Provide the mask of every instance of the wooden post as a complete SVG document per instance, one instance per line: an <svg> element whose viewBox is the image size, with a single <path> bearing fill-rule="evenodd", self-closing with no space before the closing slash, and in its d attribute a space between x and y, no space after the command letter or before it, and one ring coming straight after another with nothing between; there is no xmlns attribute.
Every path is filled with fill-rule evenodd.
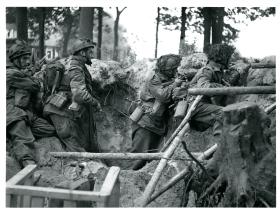
<svg viewBox="0 0 280 217"><path fill-rule="evenodd" d="M172 178L159 190L154 194L151 197L148 203L148 204L155 200L157 198L165 192L172 187L186 176L189 171L189 167L186 167L185 169L180 172ZM197 158L200 161L202 161L206 159L215 152L218 146L215 144L204 152L200 154Z"/></svg>
<svg viewBox="0 0 280 217"><path fill-rule="evenodd" d="M105 198L104 202L99 202L97 203L98 207L117 207L119 206L120 192L120 187L119 178L120 168L118 167L111 167L105 179L100 191L100 195L103 195Z"/></svg>
<svg viewBox="0 0 280 217"><path fill-rule="evenodd" d="M173 154L175 150L181 142L183 137L189 128L189 124L187 123L184 127L178 134L171 144L164 153L163 159L161 159L150 181L146 187L146 188L141 198L140 197L140 201L139 205L142 207L146 206L147 205L154 190L158 181L161 176L162 172L165 167L167 163L168 159Z"/></svg>
<svg viewBox="0 0 280 217"><path fill-rule="evenodd" d="M186 115L180 124L177 128L173 133L166 143L163 144L163 148L162 146L161 152L165 151L165 150L174 139L177 135L183 128L190 119L191 118L191 114L193 113L203 96L197 96L194 102L193 102Z"/></svg>

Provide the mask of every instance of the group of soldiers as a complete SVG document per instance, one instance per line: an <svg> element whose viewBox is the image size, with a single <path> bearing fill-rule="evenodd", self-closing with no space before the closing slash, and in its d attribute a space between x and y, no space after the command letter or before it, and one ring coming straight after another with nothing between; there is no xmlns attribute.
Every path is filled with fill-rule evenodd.
<svg viewBox="0 0 280 217"><path fill-rule="evenodd" d="M65 66L59 59L46 65L41 79L34 76L34 70L30 70L31 51L27 44L18 40L8 51L8 60L6 72L7 91L6 95L7 109L6 125L8 144L7 151L24 167L29 164L37 163L34 154L34 146L38 138L57 136L64 146L66 151L81 152L101 152L97 137L96 125L94 121L94 111L98 111L102 108L95 94L95 87L86 65L91 65L91 59L93 58L95 43L88 39L77 39L72 47L72 52ZM159 149L168 130L168 121L173 110L172 104L186 98L188 105L193 102L194 97L188 95L188 87L220 87L224 85L225 70L228 66L230 58L234 51L233 47L225 44L217 44L211 46L207 53L208 62L191 80L185 80L180 78L178 71L182 58L178 55L172 54L164 55L157 59L156 68L153 77L147 80L140 94L140 101L142 112L137 121L132 122L132 147L130 152L135 153L151 152ZM222 106L215 97L203 97L189 121L191 128L201 131L213 126L213 134L218 140L221 134L221 125L220 121L222 110ZM132 169L137 170L143 167L147 161L141 160L135 160L131 166ZM42 93L41 97L38 97L38 93Z"/></svg>

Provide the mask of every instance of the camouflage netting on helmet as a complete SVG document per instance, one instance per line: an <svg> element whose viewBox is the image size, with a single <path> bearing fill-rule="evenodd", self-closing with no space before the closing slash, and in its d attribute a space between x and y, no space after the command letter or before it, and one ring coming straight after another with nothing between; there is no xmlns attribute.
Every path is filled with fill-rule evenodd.
<svg viewBox="0 0 280 217"><path fill-rule="evenodd" d="M8 51L8 56L10 60L14 59L27 54L31 54L31 50L28 46L26 42L17 40L15 44L10 47Z"/></svg>
<svg viewBox="0 0 280 217"><path fill-rule="evenodd" d="M158 70L160 71L164 71L178 69L176 68L180 65L181 57L179 55L171 54L166 54L168 55L164 55L159 58L158 59L156 65Z"/></svg>
<svg viewBox="0 0 280 217"><path fill-rule="evenodd" d="M73 44L71 49L71 53L74 54L78 52L83 49L91 47L95 47L96 45L97 44L89 39L85 38L81 38L76 40L75 40Z"/></svg>
<svg viewBox="0 0 280 217"><path fill-rule="evenodd" d="M207 53L208 60L212 60L215 62L219 63L223 65L227 65L229 60L235 49L234 47L226 44L213 44L215 45L211 45Z"/></svg>
<svg viewBox="0 0 280 217"><path fill-rule="evenodd" d="M207 56L203 53L195 53L195 54L184 57L183 57L180 65L178 68L178 73L189 80L191 80L200 68L201 68L206 65L207 61Z"/></svg>

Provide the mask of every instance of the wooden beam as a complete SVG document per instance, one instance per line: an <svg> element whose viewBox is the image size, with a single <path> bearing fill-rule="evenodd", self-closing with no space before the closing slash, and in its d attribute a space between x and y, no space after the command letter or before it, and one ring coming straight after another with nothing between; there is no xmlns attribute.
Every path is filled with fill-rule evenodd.
<svg viewBox="0 0 280 217"><path fill-rule="evenodd" d="M24 183L26 179L28 179L30 175L32 175L35 170L37 167L37 165L29 165L27 166L23 169L20 171L10 179L6 182L7 187L8 186L13 185L22 184Z"/></svg>
<svg viewBox="0 0 280 217"><path fill-rule="evenodd" d="M150 203L161 195L176 184L178 182L186 176L189 171L189 166L187 166L187 167L172 178L159 190L154 194L151 197L148 203L148 204ZM215 144L213 146L208 149L204 152L200 154L197 158L197 160L202 161L206 159L215 152L218 146L219 145Z"/></svg>
<svg viewBox="0 0 280 217"><path fill-rule="evenodd" d="M265 112L268 114L272 112L272 111L276 109L276 102L274 103L266 108L265 107Z"/></svg>
<svg viewBox="0 0 280 217"><path fill-rule="evenodd" d="M276 92L276 87L274 86L253 86L249 87L234 87L214 88L190 88L188 91L189 94L194 95L205 95L209 96L222 95L230 95L249 94L275 94Z"/></svg>
<svg viewBox="0 0 280 217"><path fill-rule="evenodd" d="M163 158L163 153L98 153L78 152L50 152L50 154L54 157L61 158L77 158L96 159L109 159L128 160L137 160L141 159L148 160L159 160ZM200 155L200 153L198 152L191 153L196 156ZM189 156L185 156L185 160L190 160ZM176 160L176 158L172 158L172 160ZM184 160L181 157L180 160Z"/></svg>
<svg viewBox="0 0 280 217"><path fill-rule="evenodd" d="M195 110L196 108L203 96L197 96L196 98L188 110L186 115L180 124L170 137L163 145L162 149L161 147L161 152L164 152L169 145L174 139L187 123L190 119L192 114Z"/></svg>
<svg viewBox="0 0 280 217"><path fill-rule="evenodd" d="M164 155L163 159L161 159L150 181L146 187L144 192L141 198L140 199L140 203L136 205L138 205L142 207L146 206L148 203L152 194L153 193L157 183L159 180L161 176L162 172L165 167L167 163L168 159L173 154L175 150L181 142L183 137L189 128L189 124L187 123L181 131L180 131L171 144L164 153Z"/></svg>
<svg viewBox="0 0 280 217"><path fill-rule="evenodd" d="M274 63L251 63L250 66L252 69L256 69L271 68L276 68L276 64Z"/></svg>
<svg viewBox="0 0 280 217"><path fill-rule="evenodd" d="M162 158L162 154L160 153L98 153L78 152L50 152L50 156L51 155L54 157L61 158L59 157L70 158L79 158L98 159L109 159L128 160L138 160L142 159L149 160L159 160Z"/></svg>
<svg viewBox="0 0 280 217"><path fill-rule="evenodd" d="M7 194L26 195L41 197L55 198L60 199L71 200L92 201L98 201L103 202L105 198L99 192L92 192L76 190L61 189L49 187L48 188L44 187L30 186L12 185L14 186L8 186L6 190Z"/></svg>

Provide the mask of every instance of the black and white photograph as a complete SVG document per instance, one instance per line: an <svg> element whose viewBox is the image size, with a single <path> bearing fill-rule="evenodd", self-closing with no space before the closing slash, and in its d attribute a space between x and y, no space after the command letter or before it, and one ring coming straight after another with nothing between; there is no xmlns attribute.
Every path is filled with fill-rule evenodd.
<svg viewBox="0 0 280 217"><path fill-rule="evenodd" d="M2 141L6 138L6 150L2 150L5 181L2 194L5 208L182 208L273 208L277 208L276 159L276 56L279 51L279 20L276 15L277 4L252 4L248 6L228 4L192 4L187 1L174 4L170 1L142 1L137 1L135 5L131 2L107 1L103 4L98 1L69 3L65 0L56 5L33 1L5 2L5 6L1 6L5 23L2 30L2 44L6 46L6 73L1 82L6 82L5 105L3 96L3 115L6 120ZM179 210L187 215L189 209ZM5 65L0 64L3 72ZM191 215L196 215L193 209Z"/></svg>

